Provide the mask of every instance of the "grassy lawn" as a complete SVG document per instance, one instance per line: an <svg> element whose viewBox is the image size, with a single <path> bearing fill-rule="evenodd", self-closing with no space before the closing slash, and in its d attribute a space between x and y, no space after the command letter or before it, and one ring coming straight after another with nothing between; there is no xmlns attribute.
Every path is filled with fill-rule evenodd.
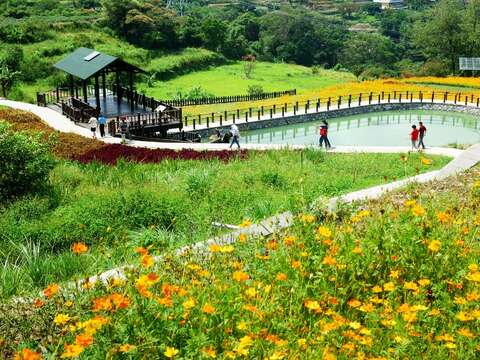
<svg viewBox="0 0 480 360"><path fill-rule="evenodd" d="M125 281L117 281L107 288L100 285L85 291L76 291L66 302L64 296L68 291L51 286L35 303L3 305L5 325L1 328L8 353L28 347L51 358L74 352L88 358L130 357L201 359L215 358L286 359L405 359L423 359L426 355L433 360L477 358L479 347L478 324L480 317L478 285L480 281L478 232L479 228L480 173L478 168L464 175L433 184L413 185L408 189L392 193L379 200L345 207L332 215L319 210L301 215L293 228L269 238L247 238L232 245L211 246L208 254L170 254L155 264L145 248Z"/></svg>
<svg viewBox="0 0 480 360"><path fill-rule="evenodd" d="M255 221L285 210L300 211L319 196L329 197L381 183L388 181L441 167L449 161L444 157L432 157L433 165L423 165L418 155L411 155L405 164L398 154L325 154L317 150L249 153L247 160L238 159L227 163L219 161L196 161L166 160L158 164L138 164L122 162L115 166L94 164L82 165L62 160L52 173L50 190L44 194L17 201L0 209L0 259L4 265L0 270L0 298L28 292L51 282L60 282L92 274L130 261L136 247L149 246L159 251L206 239L219 233L219 229L212 226L212 222L237 224L246 219ZM71 244L84 241L91 249L88 256L76 257L70 252Z"/></svg>
<svg viewBox="0 0 480 360"><path fill-rule="evenodd" d="M319 70L317 74L312 73L312 68L291 64L258 62L250 79L246 78L242 62L237 62L233 64L223 65L181 76L165 82L156 82L151 89L143 85L139 85L140 90L145 92L150 96L160 99L171 99L179 89L184 92L200 85L203 90L215 96L223 96L247 94L248 87L252 85L260 85L267 92L295 89L300 93L354 80L354 76L348 73L325 70Z"/></svg>

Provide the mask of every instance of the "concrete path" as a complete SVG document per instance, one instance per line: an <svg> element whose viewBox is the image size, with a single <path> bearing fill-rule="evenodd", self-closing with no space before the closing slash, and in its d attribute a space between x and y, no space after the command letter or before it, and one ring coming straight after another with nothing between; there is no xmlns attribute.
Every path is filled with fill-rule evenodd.
<svg viewBox="0 0 480 360"><path fill-rule="evenodd" d="M0 106L4 106L12 108L31 112L39 117L48 125L57 131L68 132L90 138L92 135L90 130L82 126L77 125L61 114L51 109L32 104L2 99L0 97ZM183 149L204 150L222 150L229 149L229 144L183 143L172 143L160 142L138 141L130 141L127 145L137 147L142 147L154 149L168 149L179 150ZM379 153L405 153L411 150L410 146L391 147L361 146L338 146L328 152L341 153L352 153L356 152ZM303 149L312 146L300 145L262 144L242 144L242 148L252 150L275 150L288 148L291 149ZM456 157L460 155L463 151L458 149L435 147L426 149L425 153L430 154ZM108 136L101 140L107 143L120 143L121 139Z"/></svg>

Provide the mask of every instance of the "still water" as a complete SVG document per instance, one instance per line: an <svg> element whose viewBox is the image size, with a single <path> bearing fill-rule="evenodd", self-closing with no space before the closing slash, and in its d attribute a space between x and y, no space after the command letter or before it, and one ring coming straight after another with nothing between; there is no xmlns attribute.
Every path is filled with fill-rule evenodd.
<svg viewBox="0 0 480 360"><path fill-rule="evenodd" d="M329 120L329 138L332 146L346 145L369 146L410 146L410 139L411 125L422 121L427 128L427 136L424 143L428 146L443 146L454 143L465 144L480 143L480 118L470 115L451 112L442 112L417 110L415 111L406 111L384 112L365 114L339 118ZM248 143L277 144L295 144L314 145L318 144L320 120L305 123L241 132L241 142Z"/></svg>

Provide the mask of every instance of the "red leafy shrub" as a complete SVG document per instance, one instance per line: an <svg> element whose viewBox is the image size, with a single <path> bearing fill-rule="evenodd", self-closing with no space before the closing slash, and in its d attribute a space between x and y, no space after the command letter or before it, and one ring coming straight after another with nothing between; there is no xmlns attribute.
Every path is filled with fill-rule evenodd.
<svg viewBox="0 0 480 360"><path fill-rule="evenodd" d="M128 146L117 144L110 144L86 152L80 155L74 156L73 159L85 164L95 161L104 164L115 165L120 158L131 162L148 163L157 163L166 159L197 160L206 160L217 159L226 162L238 158L245 159L248 154L246 150L236 151L221 150L217 151L197 151L189 149L183 149L179 151L167 149L152 149Z"/></svg>

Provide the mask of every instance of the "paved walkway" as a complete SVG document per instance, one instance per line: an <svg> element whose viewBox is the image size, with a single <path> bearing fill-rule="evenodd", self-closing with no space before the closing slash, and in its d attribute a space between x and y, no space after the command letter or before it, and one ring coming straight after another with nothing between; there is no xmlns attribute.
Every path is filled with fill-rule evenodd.
<svg viewBox="0 0 480 360"><path fill-rule="evenodd" d="M0 97L0 106L4 106L16 109L32 112L40 118L47 124L54 129L63 132L68 132L87 137L91 137L92 135L90 130L82 126L77 125L61 114L51 109L32 104L2 99ZM130 141L127 145L137 147L142 147L154 149L168 149L179 150L183 149L204 150L221 150L230 149L228 144L183 143L151 142L147 141ZM411 150L410 146L391 147L361 146L338 146L328 152L343 153L363 152L374 153L404 153ZM279 144L242 144L243 149L259 150L296 149L303 149L309 147L305 145L289 145L287 146ZM462 152L462 150L448 148L432 147L424 151L428 154L443 155L453 157L459 156ZM121 139L108 136L101 140L107 143L120 143Z"/></svg>

